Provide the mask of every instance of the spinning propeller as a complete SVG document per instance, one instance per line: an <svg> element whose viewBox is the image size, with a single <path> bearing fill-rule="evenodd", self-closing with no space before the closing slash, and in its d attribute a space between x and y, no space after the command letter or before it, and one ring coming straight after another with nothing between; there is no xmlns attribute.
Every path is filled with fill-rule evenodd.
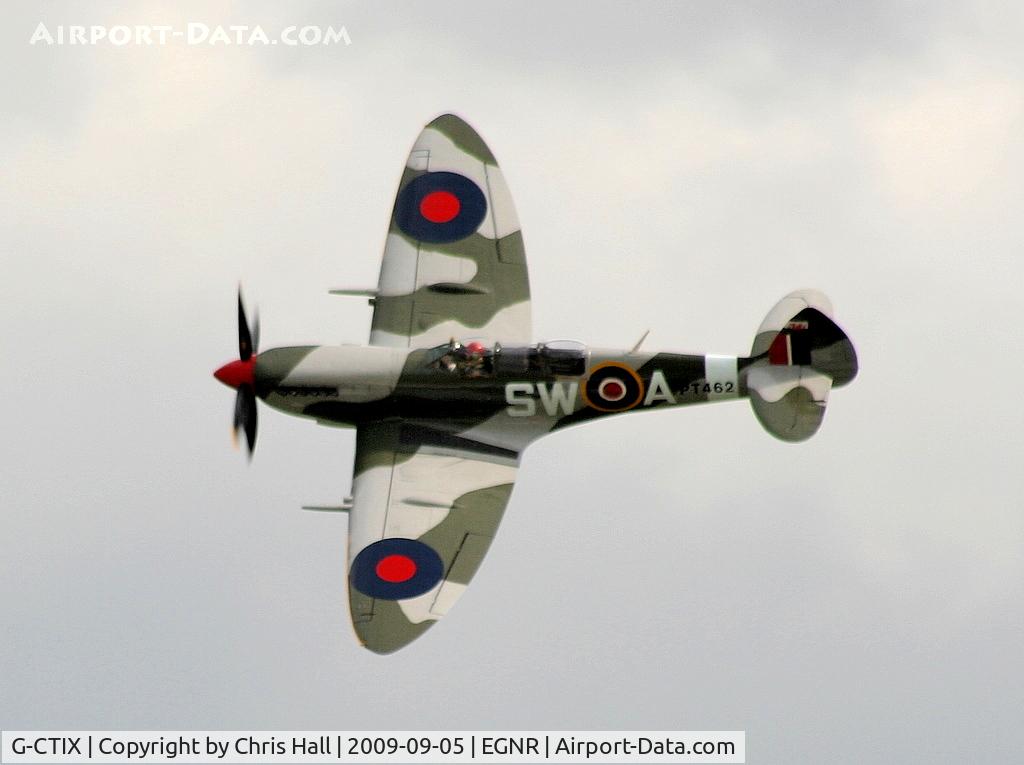
<svg viewBox="0 0 1024 765"><path fill-rule="evenodd" d="M257 413L255 387L255 370L259 341L259 325L258 314L254 319L251 332L242 301L241 288L239 288L238 301L238 347L239 359L226 364L214 372L215 378L237 391L233 419L233 437L236 444L239 430L244 430L250 459L254 449L257 430Z"/></svg>

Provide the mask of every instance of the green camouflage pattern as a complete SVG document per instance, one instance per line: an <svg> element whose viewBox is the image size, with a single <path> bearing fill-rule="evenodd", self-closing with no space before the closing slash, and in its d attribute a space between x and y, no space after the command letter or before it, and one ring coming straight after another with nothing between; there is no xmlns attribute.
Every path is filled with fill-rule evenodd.
<svg viewBox="0 0 1024 765"><path fill-rule="evenodd" d="M510 193L492 153L480 137L467 123L453 115L443 115L427 125L413 146L399 185L399 195L413 180L429 173L456 173L473 181L483 193L487 204L486 216L474 233L452 242L422 242L403 231L397 219L398 201L392 214L376 297L370 340L371 344L398 347L428 347L455 337L476 337L486 342L527 343L531 341L530 292L523 240Z"/></svg>
<svg viewBox="0 0 1024 765"><path fill-rule="evenodd" d="M651 409L748 398L764 428L782 440L801 441L819 428L830 390L850 382L857 373L856 352L843 331L834 323L827 297L807 289L789 294L769 313L757 333L750 356L702 355L592 348L576 342L533 343L531 335L529 285L521 233L509 193L491 152L472 128L454 115L443 115L425 127L407 161L392 217L374 304L369 346L307 346L271 349L253 356L255 393L273 408L328 425L355 427L357 436L349 530L349 597L353 626L360 641L371 651L388 654L412 642L449 611L478 570L509 504L521 454L530 443L550 432L601 417ZM342 294L366 294L360 290L338 290ZM477 187L486 209L476 204ZM477 228L459 229L465 219ZM409 234L423 232L426 242Z"/></svg>

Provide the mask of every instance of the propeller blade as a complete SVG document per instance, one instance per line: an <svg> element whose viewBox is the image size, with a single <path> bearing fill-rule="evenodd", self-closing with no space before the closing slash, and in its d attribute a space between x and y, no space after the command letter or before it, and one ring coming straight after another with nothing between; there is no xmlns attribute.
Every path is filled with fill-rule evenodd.
<svg viewBox="0 0 1024 765"><path fill-rule="evenodd" d="M253 355L258 354L260 341L260 323L258 309L254 309L254 317L251 335L252 351Z"/></svg>
<svg viewBox="0 0 1024 765"><path fill-rule="evenodd" d="M255 392L251 386L247 385L239 387L237 400L241 415L240 423L245 432L248 451L250 459L254 451L257 433L257 409Z"/></svg>
<svg viewBox="0 0 1024 765"><path fill-rule="evenodd" d="M242 428L244 420L244 406L242 389L247 386L240 386L237 391L236 395L232 428L237 438L237 432Z"/></svg>
<svg viewBox="0 0 1024 765"><path fill-rule="evenodd" d="M249 360L253 353L253 342L244 308L242 301L241 288L239 288L238 299L238 324L239 356L240 360L245 361Z"/></svg>
<svg viewBox="0 0 1024 765"><path fill-rule="evenodd" d="M238 331L239 361L230 363L215 372L215 377L225 383L237 389L233 416L232 431L233 442L237 449L239 432L244 430L250 460L254 450L257 432L257 407L255 390L253 382L254 376L253 365L240 362L249 362L257 351L259 339L259 322L258 313L254 312L254 323L251 331L243 303L241 285L239 285L237 306L238 310Z"/></svg>

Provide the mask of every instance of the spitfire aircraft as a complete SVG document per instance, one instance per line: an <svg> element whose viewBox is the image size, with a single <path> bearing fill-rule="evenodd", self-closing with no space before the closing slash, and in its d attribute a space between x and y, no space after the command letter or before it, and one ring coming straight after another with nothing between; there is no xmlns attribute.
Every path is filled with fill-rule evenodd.
<svg viewBox="0 0 1024 765"><path fill-rule="evenodd" d="M369 345L279 347L258 353L258 324L250 330L240 294L238 301L239 358L216 370L215 377L236 390L234 431L244 430L250 456L256 440L257 397L273 408L329 425L357 429L352 496L339 506L313 509L349 511L348 580L351 617L358 638L371 652L388 653L407 645L447 613L469 584L490 546L512 492L520 458L528 444L555 430L614 414L747 398L765 430L785 441L804 441L821 423L830 389L850 382L858 372L854 347L832 318L830 302L819 292L804 289L787 295L768 314L758 330L749 356L697 355L590 347L575 341L533 342L529 284L522 234L506 181L487 145L465 121L449 113L430 122L415 141L402 175L388 230L378 285L373 290L343 289L332 293L367 297L373 308Z"/></svg>

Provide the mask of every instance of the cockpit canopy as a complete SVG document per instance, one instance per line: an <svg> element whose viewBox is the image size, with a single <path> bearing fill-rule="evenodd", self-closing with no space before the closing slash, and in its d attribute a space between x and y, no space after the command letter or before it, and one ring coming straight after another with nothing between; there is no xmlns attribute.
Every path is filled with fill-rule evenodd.
<svg viewBox="0 0 1024 765"><path fill-rule="evenodd" d="M540 370L549 374L558 375L580 376L585 372L586 366L587 351L584 343L574 340L551 340L534 345L535 353L530 359Z"/></svg>
<svg viewBox="0 0 1024 765"><path fill-rule="evenodd" d="M428 364L449 374L472 378L482 377L551 376L580 376L585 373L587 356L586 346L581 342L573 340L558 340L539 343L531 346L503 348L499 342L490 347L477 340L453 341L436 347L430 353Z"/></svg>

